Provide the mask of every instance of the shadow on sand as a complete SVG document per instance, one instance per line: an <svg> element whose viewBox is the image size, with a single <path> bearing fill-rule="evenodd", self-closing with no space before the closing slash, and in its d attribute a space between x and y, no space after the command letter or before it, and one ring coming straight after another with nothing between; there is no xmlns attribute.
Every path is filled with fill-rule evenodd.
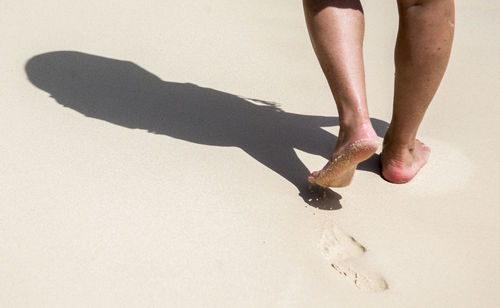
<svg viewBox="0 0 500 308"><path fill-rule="evenodd" d="M129 128L143 129L156 134L162 134L183 140L205 145L238 147L297 187L300 195L307 203L321 209L339 209L341 196L331 190L308 185L307 178L310 172L297 156L294 148L329 159L337 139L334 135L321 128L338 125L338 117L311 116L284 112L276 103L247 98L188 83L180 83L164 81L133 63L72 51L58 51L37 55L28 61L25 68L29 80L37 87L47 92L60 104L73 109L88 117L96 118ZM378 155L358 165L358 169L379 173ZM371 119L379 137L383 136L388 126L383 120Z"/></svg>

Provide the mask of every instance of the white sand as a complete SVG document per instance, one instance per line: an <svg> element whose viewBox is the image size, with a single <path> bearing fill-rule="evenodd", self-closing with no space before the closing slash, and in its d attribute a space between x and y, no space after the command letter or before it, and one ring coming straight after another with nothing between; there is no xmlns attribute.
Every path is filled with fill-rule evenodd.
<svg viewBox="0 0 500 308"><path fill-rule="evenodd" d="M336 111L306 34L300 1L149 1L11 1L0 1L1 72L0 155L0 307L499 307L500 227L498 221L499 145L500 4L497 0L458 1L455 44L448 72L421 128L420 138L432 147L431 161L412 183L401 186L385 182L374 172L359 169L350 187L335 190L342 198L338 209L332 200L330 211L305 205L295 186L275 171L289 172L289 179L299 180L306 170L294 158L289 140L305 141L296 153L309 170L318 170L326 161L320 154L333 147L331 135L324 133L309 135L307 115L335 117ZM395 1L365 1L366 29L365 53L370 116L386 122L390 119L393 75L392 52L397 24ZM361 255L363 266L352 262L361 275L367 271L379 273L390 288L380 293L363 290L333 269L320 244L322 236L338 227L367 249ZM277 103L283 114L256 101L246 103L241 97ZM38 56L33 66L25 67L29 59ZM339 131L336 125L323 130L333 133ZM289 153L280 161L275 153ZM351 241L330 241L334 246Z"/></svg>

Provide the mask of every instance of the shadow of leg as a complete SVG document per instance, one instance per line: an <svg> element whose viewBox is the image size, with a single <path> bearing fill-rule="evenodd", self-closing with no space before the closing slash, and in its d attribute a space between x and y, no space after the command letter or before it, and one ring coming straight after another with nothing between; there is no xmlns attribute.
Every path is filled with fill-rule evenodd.
<svg viewBox="0 0 500 308"><path fill-rule="evenodd" d="M299 194L307 204L316 208L323 210L337 210L342 208L340 200L343 197L329 188L322 187L311 183L307 183L307 186L302 188Z"/></svg>
<svg viewBox="0 0 500 308"><path fill-rule="evenodd" d="M326 210L336 210L342 207L340 203L341 195L340 195L328 188L324 188L308 183L307 178L310 173L309 171L298 157L292 147L270 146L263 146L255 152L255 148L250 149L244 148L245 152L286 179L295 186L296 186L302 199L308 204L319 209Z"/></svg>
<svg viewBox="0 0 500 308"><path fill-rule="evenodd" d="M357 166L357 170L362 170L372 172L381 175L381 170L380 155L378 154L373 154L370 158L362 162Z"/></svg>

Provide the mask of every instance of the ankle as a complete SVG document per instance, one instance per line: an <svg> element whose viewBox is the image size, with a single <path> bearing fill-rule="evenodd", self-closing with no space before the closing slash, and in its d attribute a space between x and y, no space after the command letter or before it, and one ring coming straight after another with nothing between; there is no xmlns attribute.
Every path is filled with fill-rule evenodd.
<svg viewBox="0 0 500 308"><path fill-rule="evenodd" d="M386 138L384 138L383 145L384 150L385 150L396 153L401 153L411 151L414 147L415 142L396 142L389 140Z"/></svg>
<svg viewBox="0 0 500 308"><path fill-rule="evenodd" d="M394 142L390 140L384 139L383 149L381 154L382 164L386 166L390 165L398 167L406 166L408 162L412 161L415 147L415 141L411 142Z"/></svg>
<svg viewBox="0 0 500 308"><path fill-rule="evenodd" d="M340 123L339 140L347 141L353 139L377 139L376 133L372 126L369 120L364 121L360 121L356 123L348 123L342 122Z"/></svg>
<svg viewBox="0 0 500 308"><path fill-rule="evenodd" d="M367 125L371 126L371 124L370 119L368 115L357 114L345 115L347 114L342 114L339 119L340 125L342 127L355 130Z"/></svg>
<svg viewBox="0 0 500 308"><path fill-rule="evenodd" d="M408 136L404 136L400 134L393 133L393 131L390 126L384 137L383 143L383 147L389 149L394 152L411 151L415 146L416 139L416 135Z"/></svg>

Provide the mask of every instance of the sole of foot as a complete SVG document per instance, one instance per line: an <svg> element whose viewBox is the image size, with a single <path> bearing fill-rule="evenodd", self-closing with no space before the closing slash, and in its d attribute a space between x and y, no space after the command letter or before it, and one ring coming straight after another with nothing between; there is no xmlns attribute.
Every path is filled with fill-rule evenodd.
<svg viewBox="0 0 500 308"><path fill-rule="evenodd" d="M416 140L414 148L411 150L407 150L407 153L399 154L395 154L389 150L384 149L381 154L382 172L382 177L387 181L396 184L401 184L406 183L412 180L420 170L427 162L431 152L430 148L418 140Z"/></svg>
<svg viewBox="0 0 500 308"><path fill-rule="evenodd" d="M370 138L368 139L360 139L349 143L344 146L338 151L334 152L331 159L322 170L313 172L308 178L309 182L325 187L344 187L350 184L357 166L361 162L367 159L376 152L380 142L375 138Z"/></svg>

